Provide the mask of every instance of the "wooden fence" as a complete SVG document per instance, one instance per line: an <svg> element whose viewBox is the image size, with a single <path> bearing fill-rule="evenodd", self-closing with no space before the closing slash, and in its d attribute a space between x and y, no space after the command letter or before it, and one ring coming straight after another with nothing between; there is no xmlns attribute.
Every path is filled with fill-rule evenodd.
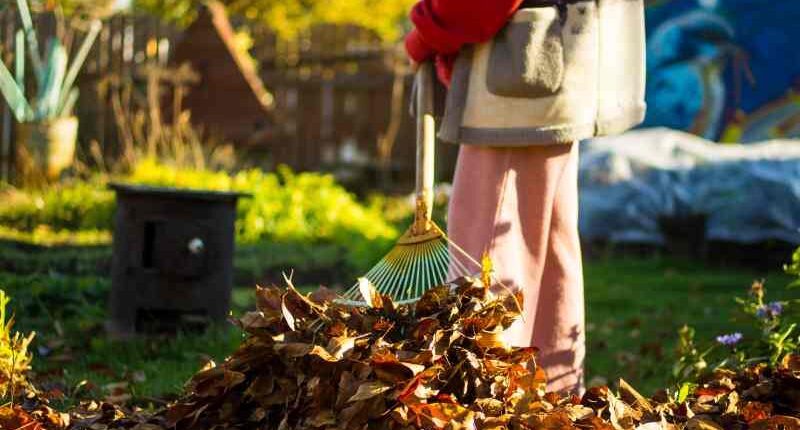
<svg viewBox="0 0 800 430"><path fill-rule="evenodd" d="M116 129L109 104L110 100L100 97L97 88L98 81L111 74L134 77L140 65L150 62L167 64L170 51L180 37L180 33L152 17L115 16L107 20L88 58L78 84L82 95L75 111L81 120L79 140L81 144L96 140L104 148L113 148L116 134ZM15 122L6 102L2 103L0 111L0 180L10 180L13 170ZM8 65L13 64L15 33L20 27L19 18L13 9L0 13L0 57ZM56 24L50 15L34 15L34 23L41 44L56 32Z"/></svg>
<svg viewBox="0 0 800 430"><path fill-rule="evenodd" d="M253 50L262 67L262 80L274 92L282 137L267 144L275 160L302 169L312 170L321 166L339 163L374 166L376 162L378 142L390 131L392 117L393 88L395 79L401 79L404 99L400 107L402 123L396 137L397 143L392 154L393 168L405 170L414 159L414 149L409 140L413 135L414 128L407 114L411 82L410 76L395 76L395 61L401 61L393 47L387 46L366 30L345 26L320 26L292 43L282 43L268 33L256 39L261 42Z"/></svg>
<svg viewBox="0 0 800 430"><path fill-rule="evenodd" d="M273 164L286 164L298 170L313 170L336 165L358 166L375 171L378 155L378 142L392 132L392 93L398 89L394 67L395 61L405 61L395 47L388 47L368 31L353 26L319 26L291 41L280 40L267 28L257 28L253 33L255 44L251 51L260 66L260 77L275 100L275 115L265 138L243 150L262 155ZM96 87L99 80L110 74L135 77L139 67L154 62L163 65L168 63L176 46L181 41L182 33L148 16L117 16L107 21L80 79L81 97L77 112L80 119L80 146L96 140L107 153L113 153L117 145L116 128L109 100L100 97ZM391 170L402 178L409 177L414 161L413 135L414 127L407 113L411 76L400 76L404 97L401 105L395 104L395 115L399 106L402 121L395 131L397 144L391 154ZM4 102L0 111L0 179L9 179L13 150L14 120ZM12 64L14 34L18 25L18 18L9 11L0 14L0 55L7 64ZM444 148L441 172L446 176L453 165L455 148ZM37 26L43 38L54 31L54 24L46 17L39 16ZM226 105L215 106L219 115L225 115Z"/></svg>

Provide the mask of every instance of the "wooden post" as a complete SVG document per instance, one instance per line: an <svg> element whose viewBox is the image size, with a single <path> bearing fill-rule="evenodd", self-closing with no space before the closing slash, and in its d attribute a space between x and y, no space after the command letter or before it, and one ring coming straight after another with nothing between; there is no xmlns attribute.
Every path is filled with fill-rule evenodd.
<svg viewBox="0 0 800 430"><path fill-rule="evenodd" d="M7 182L11 182L12 178L12 168L14 161L12 146L13 138L12 134L13 124L11 112L8 103L3 102L2 116L0 114L0 180ZM9 12L0 14L0 34L4 35L0 43L0 61L7 60L6 64L10 64L13 59L14 48L11 45L11 41L15 41L14 34L16 31L16 25ZM6 43L1 42L5 39Z"/></svg>

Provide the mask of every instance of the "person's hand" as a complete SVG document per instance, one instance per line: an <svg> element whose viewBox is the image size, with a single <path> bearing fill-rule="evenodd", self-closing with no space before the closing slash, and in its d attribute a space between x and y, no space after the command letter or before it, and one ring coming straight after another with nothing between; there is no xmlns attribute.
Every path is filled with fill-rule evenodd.
<svg viewBox="0 0 800 430"><path fill-rule="evenodd" d="M415 73L419 70L420 66L420 63L417 62L412 59L409 60L409 65L412 72Z"/></svg>

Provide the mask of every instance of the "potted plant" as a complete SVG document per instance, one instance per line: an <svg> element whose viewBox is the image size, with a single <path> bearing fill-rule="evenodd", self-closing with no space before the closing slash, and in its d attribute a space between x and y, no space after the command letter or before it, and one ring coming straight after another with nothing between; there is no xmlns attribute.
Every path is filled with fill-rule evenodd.
<svg viewBox="0 0 800 430"><path fill-rule="evenodd" d="M78 127L78 120L73 111L78 98L77 77L102 27L98 18L88 21L88 29L73 58L69 59L71 49L64 42L63 33L50 38L46 44L46 52L42 55L27 0L17 0L17 6L23 28L16 33L14 74L0 60L0 91L12 110L19 124L16 141L17 153L17 173L23 183L45 178L49 180L57 178L63 170L71 165L74 157ZM32 73L26 74L26 60L30 61ZM28 85L26 78L30 74L34 79L34 85ZM34 91L27 93L31 87Z"/></svg>

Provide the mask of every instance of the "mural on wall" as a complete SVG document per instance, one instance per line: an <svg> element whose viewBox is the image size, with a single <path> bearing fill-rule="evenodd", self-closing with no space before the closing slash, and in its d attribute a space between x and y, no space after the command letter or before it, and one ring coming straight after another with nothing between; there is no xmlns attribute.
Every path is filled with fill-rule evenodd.
<svg viewBox="0 0 800 430"><path fill-rule="evenodd" d="M648 115L644 126L664 126L688 131L709 139L727 142L750 142L789 137L800 138L800 21L800 1L730 0L647 0L648 64Z"/></svg>

